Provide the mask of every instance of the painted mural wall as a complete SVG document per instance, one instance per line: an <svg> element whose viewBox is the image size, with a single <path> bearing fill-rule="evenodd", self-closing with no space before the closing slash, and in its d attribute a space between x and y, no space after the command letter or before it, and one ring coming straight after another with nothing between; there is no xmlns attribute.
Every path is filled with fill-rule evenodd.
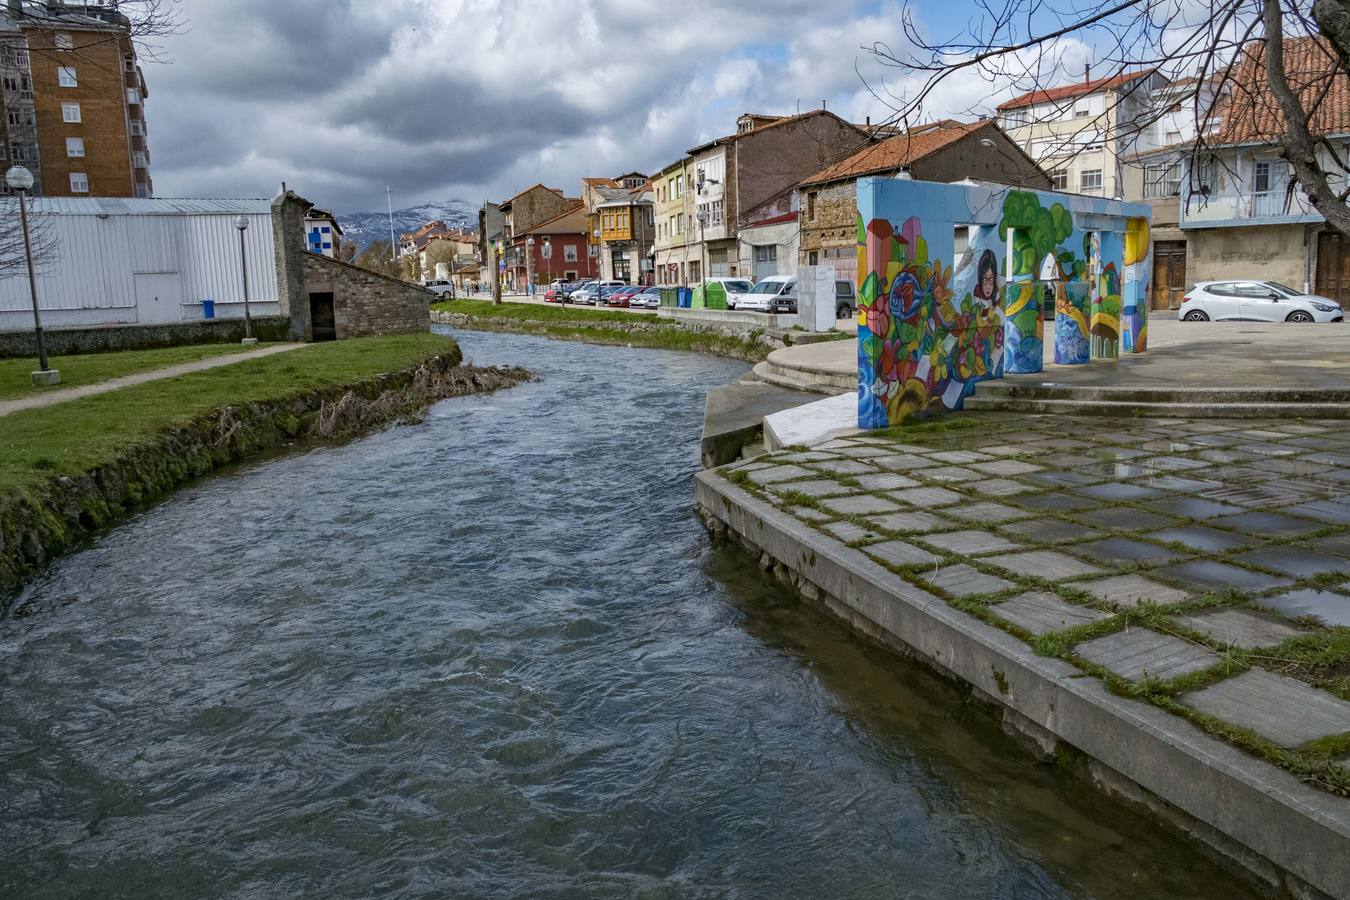
<svg viewBox="0 0 1350 900"><path fill-rule="evenodd" d="M985 185L939 184L900 179L858 180L858 293L859 425L873 429L960 407L982 379L1043 371L1045 318L1051 316L1055 363L1069 365L1116 357L1121 348L1140 353L1146 345L1145 294L1149 271L1147 206L1097 198ZM968 228L968 247L954 270L956 227Z"/></svg>

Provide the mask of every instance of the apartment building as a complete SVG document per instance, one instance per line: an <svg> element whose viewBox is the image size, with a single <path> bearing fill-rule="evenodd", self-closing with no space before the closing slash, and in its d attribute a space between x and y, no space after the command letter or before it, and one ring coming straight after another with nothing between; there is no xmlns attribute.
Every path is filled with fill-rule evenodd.
<svg viewBox="0 0 1350 900"><path fill-rule="evenodd" d="M663 285L685 285L699 280L698 271L701 248L697 244L697 236L689 226L694 217L693 202L695 192L686 188L692 181L693 171L690 158L684 157L664 168L653 177L653 213L655 222L654 257L656 283Z"/></svg>
<svg viewBox="0 0 1350 900"><path fill-rule="evenodd" d="M1154 93L1168 84L1166 79L1151 68L1098 79L1085 78L1082 82L1027 93L997 106L998 122L1003 131L1018 144L1050 175L1054 189L1112 198L1123 197L1124 183L1123 158L1140 150L1140 122L1148 120Z"/></svg>
<svg viewBox="0 0 1350 900"><path fill-rule="evenodd" d="M583 178L582 200L588 216L593 251L598 257L600 278L621 280L631 284L651 284L655 257L655 234L654 193L652 181L639 173L629 173L616 179L602 178Z"/></svg>
<svg viewBox="0 0 1350 900"><path fill-rule="evenodd" d="M0 12L0 167L23 164L37 178L33 194L54 197L152 197L153 191L144 108L148 93L129 33L129 21L111 4L78 1L33 3L22 0L8 0Z"/></svg>

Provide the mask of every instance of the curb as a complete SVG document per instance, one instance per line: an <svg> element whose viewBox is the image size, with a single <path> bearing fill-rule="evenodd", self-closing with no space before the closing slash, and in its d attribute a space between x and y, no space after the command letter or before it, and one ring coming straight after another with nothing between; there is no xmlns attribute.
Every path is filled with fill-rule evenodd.
<svg viewBox="0 0 1350 900"><path fill-rule="evenodd" d="M1207 734L1191 724L1149 704L1114 695L1101 683L1061 660L1038 656L1019 639L950 607L945 601L914 586L862 554L790 517L721 478L714 469L695 475L696 502L703 514L742 542L779 564L774 567L809 598L816 594L830 611L861 630L880 637L947 675L971 686L981 698L1004 707L1005 717L1044 747L1061 740L1090 757L1095 780L1139 802L1271 886L1305 896L1350 897L1350 803L1299 782L1294 776Z"/></svg>

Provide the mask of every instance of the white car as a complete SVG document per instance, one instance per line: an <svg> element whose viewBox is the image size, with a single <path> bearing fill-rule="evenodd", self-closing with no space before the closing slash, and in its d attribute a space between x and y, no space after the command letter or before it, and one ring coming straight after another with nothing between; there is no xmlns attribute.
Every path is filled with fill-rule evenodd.
<svg viewBox="0 0 1350 900"><path fill-rule="evenodd" d="M751 291L753 285L748 279L729 277L714 277L707 280L709 284L716 283L723 287L726 293L727 309L737 309L736 305L740 298Z"/></svg>
<svg viewBox="0 0 1350 900"><path fill-rule="evenodd" d="M631 298L629 302L630 308L635 308L658 309L660 306L661 294L661 287L657 286L653 286L645 289Z"/></svg>
<svg viewBox="0 0 1350 900"><path fill-rule="evenodd" d="M1339 322L1343 321L1343 309L1337 301L1321 296L1303 293L1273 281L1207 281L1197 283L1183 298L1177 317L1183 321L1237 321L1319 323Z"/></svg>
<svg viewBox="0 0 1350 900"><path fill-rule="evenodd" d="M767 313L774 311L780 298L796 303L796 276L776 275L767 277L753 286L750 292L740 297L737 306L738 310L758 311Z"/></svg>
<svg viewBox="0 0 1350 900"><path fill-rule="evenodd" d="M456 294L455 288L452 282L445 280L431 280L424 283L423 287L432 292L441 298L448 298L453 299Z"/></svg>

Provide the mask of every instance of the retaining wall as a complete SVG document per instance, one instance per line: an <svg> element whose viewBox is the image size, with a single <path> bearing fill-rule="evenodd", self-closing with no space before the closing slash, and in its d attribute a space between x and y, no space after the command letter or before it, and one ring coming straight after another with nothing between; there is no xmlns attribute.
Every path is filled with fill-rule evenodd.
<svg viewBox="0 0 1350 900"><path fill-rule="evenodd" d="M88 328L44 329L44 335L48 353L53 356L146 349L198 344L237 343L244 337L244 323L242 319L231 318L150 325L119 325ZM33 330L0 332L0 358L33 357L38 356ZM252 319L253 334L262 341L271 342L289 340L289 319L283 316L256 317Z"/></svg>

